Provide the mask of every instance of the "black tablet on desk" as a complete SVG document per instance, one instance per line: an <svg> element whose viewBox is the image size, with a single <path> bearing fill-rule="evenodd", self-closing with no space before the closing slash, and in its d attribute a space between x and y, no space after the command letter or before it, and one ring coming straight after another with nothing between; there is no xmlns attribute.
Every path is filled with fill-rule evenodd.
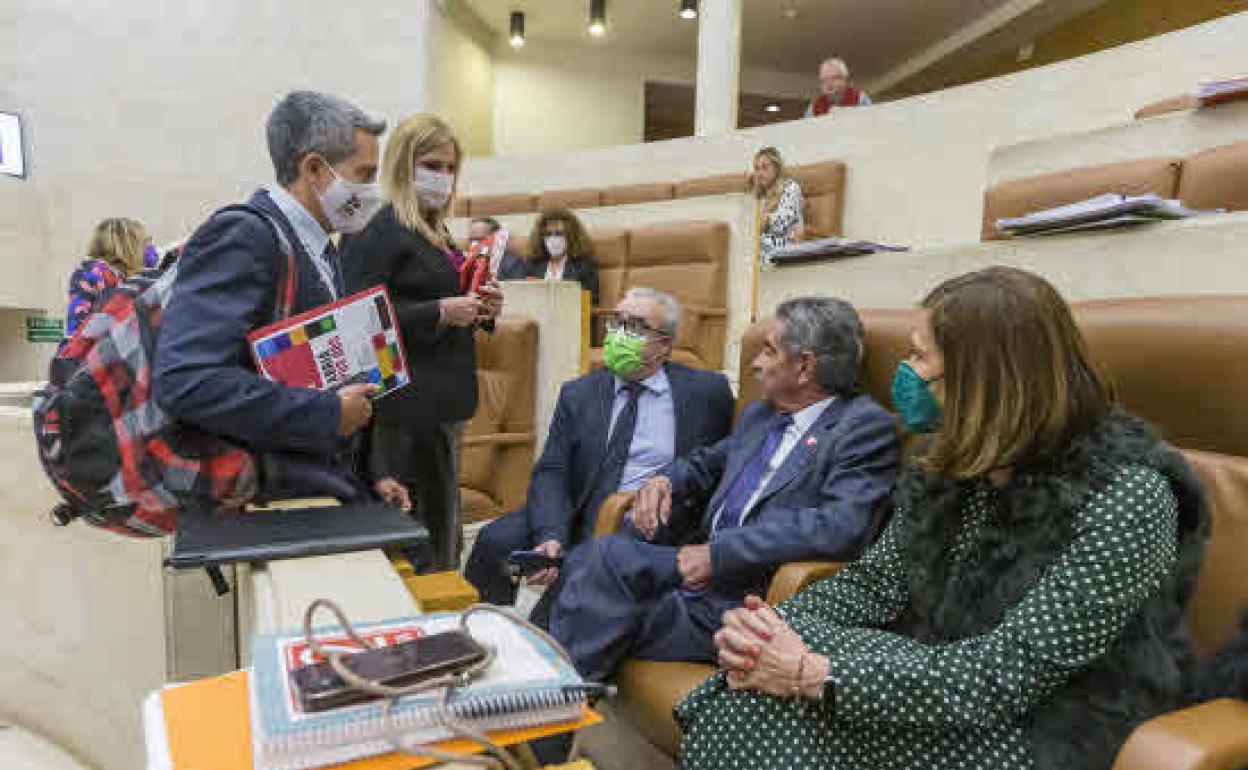
<svg viewBox="0 0 1248 770"><path fill-rule="evenodd" d="M429 537L426 528L407 513L383 502L332 506L285 509L267 509L231 514L198 510L181 510L172 553L166 560L166 565L176 569L215 567L229 564L273 561L378 549L415 547L425 543Z"/></svg>

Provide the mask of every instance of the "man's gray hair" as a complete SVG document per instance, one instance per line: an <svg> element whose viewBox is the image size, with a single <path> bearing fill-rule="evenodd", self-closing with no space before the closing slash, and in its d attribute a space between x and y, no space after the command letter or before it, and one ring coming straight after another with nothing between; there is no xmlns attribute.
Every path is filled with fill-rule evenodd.
<svg viewBox="0 0 1248 770"><path fill-rule="evenodd" d="M628 290L625 295L626 298L652 301L659 305L663 312L663 330L672 340L676 338L682 313L682 308L679 300L672 295L647 287L635 287Z"/></svg>
<svg viewBox="0 0 1248 770"><path fill-rule="evenodd" d="M316 153L333 166L355 153L355 130L360 129L374 136L379 136L385 131L386 121L371 118L359 107L340 97L312 91L298 91L287 94L273 109L267 119L266 133L268 148L274 167L277 182L286 188L297 180L299 163L310 153Z"/></svg>
<svg viewBox="0 0 1248 770"><path fill-rule="evenodd" d="M776 317L785 325L780 340L791 355L810 352L816 359L816 380L825 392L845 397L856 394L864 349L862 323L854 307L842 299L822 297L804 297L786 301L777 308Z"/></svg>

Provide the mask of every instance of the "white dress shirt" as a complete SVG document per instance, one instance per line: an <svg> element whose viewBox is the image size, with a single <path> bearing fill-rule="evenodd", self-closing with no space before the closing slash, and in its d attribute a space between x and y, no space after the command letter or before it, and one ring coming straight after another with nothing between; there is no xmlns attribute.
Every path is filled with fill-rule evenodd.
<svg viewBox="0 0 1248 770"><path fill-rule="evenodd" d="M330 242L330 236L300 202L291 196L284 188L275 185L267 189L271 199L291 224L301 244L309 255L330 295L336 300L339 296L334 279L339 267L331 263L325 254Z"/></svg>

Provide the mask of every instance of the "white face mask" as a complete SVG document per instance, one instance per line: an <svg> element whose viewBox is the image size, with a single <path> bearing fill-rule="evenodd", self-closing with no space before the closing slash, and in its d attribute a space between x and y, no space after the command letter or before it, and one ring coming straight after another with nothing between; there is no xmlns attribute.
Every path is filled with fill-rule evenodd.
<svg viewBox="0 0 1248 770"><path fill-rule="evenodd" d="M416 195L421 204L427 208L438 210L445 208L450 199L455 179L454 174L434 171L421 167L416 167L413 187Z"/></svg>
<svg viewBox="0 0 1248 770"><path fill-rule="evenodd" d="M563 235L553 235L544 237L545 248L552 258L558 259L566 255L568 244L567 237Z"/></svg>
<svg viewBox="0 0 1248 770"><path fill-rule="evenodd" d="M368 222L383 204L381 186L377 183L356 183L346 181L331 168L336 180L323 192L318 193L320 205L333 230L348 234L353 234L362 231Z"/></svg>

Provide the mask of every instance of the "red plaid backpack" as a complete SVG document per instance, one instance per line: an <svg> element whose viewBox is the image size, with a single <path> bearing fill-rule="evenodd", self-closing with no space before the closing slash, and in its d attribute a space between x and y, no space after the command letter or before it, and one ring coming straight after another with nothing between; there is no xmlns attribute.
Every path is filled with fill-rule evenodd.
<svg viewBox="0 0 1248 770"><path fill-rule="evenodd" d="M179 424L164 413L151 398L152 366L164 309L169 299L177 269L177 264L158 277L134 276L109 292L50 362L48 384L36 394L33 406L34 431L43 468L65 501L51 512L52 520L61 527L80 517L93 525L130 537L158 537L174 532L181 502L189 498L212 500L224 509L238 509L260 493L257 457L236 445ZM292 315L297 271L295 252L279 226L265 213L251 206L235 205L220 211L241 210L262 217L272 227L284 256L279 262L275 315L278 320Z"/></svg>

